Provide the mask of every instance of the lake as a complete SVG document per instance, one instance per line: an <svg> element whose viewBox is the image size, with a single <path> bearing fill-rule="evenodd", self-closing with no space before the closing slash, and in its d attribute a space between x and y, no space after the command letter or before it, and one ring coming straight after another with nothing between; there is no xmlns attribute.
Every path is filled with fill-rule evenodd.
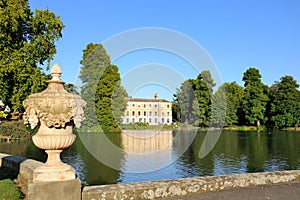
<svg viewBox="0 0 300 200"><path fill-rule="evenodd" d="M98 133L80 133L75 142L71 147L63 151L61 155L62 161L74 166L78 176L84 184L91 185L119 183L170 179L200 176L223 175L229 174L291 170L300 169L300 132L283 131L271 132L242 132L236 131L208 132L200 131L196 132L190 131L128 131L121 133L112 133L108 134ZM31 141L22 140L10 143L0 143L0 152L27 157L42 161L46 161L46 154L33 145Z"/></svg>

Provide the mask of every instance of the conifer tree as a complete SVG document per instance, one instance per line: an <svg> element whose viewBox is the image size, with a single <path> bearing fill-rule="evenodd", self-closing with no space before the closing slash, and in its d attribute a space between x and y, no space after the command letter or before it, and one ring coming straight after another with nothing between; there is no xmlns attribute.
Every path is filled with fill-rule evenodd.
<svg viewBox="0 0 300 200"><path fill-rule="evenodd" d="M99 124L101 128L105 132L118 130L118 123L120 123L127 103L124 97L127 97L127 93L120 83L121 79L118 71L118 67L110 63L110 57L106 52L102 44L97 44L89 43L83 53L83 58L81 61L82 66L79 77L82 83L81 90L81 96L87 103L85 111L86 120L82 123L86 129L91 130Z"/></svg>

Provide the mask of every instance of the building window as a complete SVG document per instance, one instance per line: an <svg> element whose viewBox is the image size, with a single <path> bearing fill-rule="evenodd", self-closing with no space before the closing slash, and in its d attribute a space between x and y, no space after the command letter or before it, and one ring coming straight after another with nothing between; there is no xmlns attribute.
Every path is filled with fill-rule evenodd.
<svg viewBox="0 0 300 200"><path fill-rule="evenodd" d="M135 121L135 119L133 117L132 120L133 124Z"/></svg>
<svg viewBox="0 0 300 200"><path fill-rule="evenodd" d="M144 123L146 123L146 118L144 118Z"/></svg>
<svg viewBox="0 0 300 200"><path fill-rule="evenodd" d="M167 108L170 108L170 105L168 103Z"/></svg>
<svg viewBox="0 0 300 200"><path fill-rule="evenodd" d="M135 107L135 104L132 104L132 107Z"/></svg>
<svg viewBox="0 0 300 200"><path fill-rule="evenodd" d="M149 111L149 116L152 116L152 111Z"/></svg>
<svg viewBox="0 0 300 200"><path fill-rule="evenodd" d="M149 104L150 109L152 106L152 104Z"/></svg>
<svg viewBox="0 0 300 200"><path fill-rule="evenodd" d="M126 118L126 123L129 123L129 118Z"/></svg>
<svg viewBox="0 0 300 200"><path fill-rule="evenodd" d="M141 111L138 111L138 116L142 115L141 114Z"/></svg>
<svg viewBox="0 0 300 200"><path fill-rule="evenodd" d="M144 111L144 116L146 116L146 111Z"/></svg>
<svg viewBox="0 0 300 200"><path fill-rule="evenodd" d="M144 108L146 108L146 104L144 104Z"/></svg>
<svg viewBox="0 0 300 200"><path fill-rule="evenodd" d="M162 112L162 116L164 116L164 112Z"/></svg>
<svg viewBox="0 0 300 200"><path fill-rule="evenodd" d="M162 123L164 123L164 118L162 118Z"/></svg>
<svg viewBox="0 0 300 200"><path fill-rule="evenodd" d="M157 118L155 118L155 123L157 123Z"/></svg>
<svg viewBox="0 0 300 200"><path fill-rule="evenodd" d="M171 115L170 114L170 112L167 112L167 116Z"/></svg>
<svg viewBox="0 0 300 200"><path fill-rule="evenodd" d="M155 104L155 108L157 108L157 104Z"/></svg>
<svg viewBox="0 0 300 200"><path fill-rule="evenodd" d="M157 111L155 111L155 116L157 116Z"/></svg>
<svg viewBox="0 0 300 200"><path fill-rule="evenodd" d="M142 122L142 118L139 118L139 122Z"/></svg>
<svg viewBox="0 0 300 200"><path fill-rule="evenodd" d="M138 107L140 107L140 104L138 104Z"/></svg>
<svg viewBox="0 0 300 200"><path fill-rule="evenodd" d="M151 118L149 118L149 123L151 123Z"/></svg>
<svg viewBox="0 0 300 200"><path fill-rule="evenodd" d="M128 112L127 110L126 115L129 116L129 111Z"/></svg>
<svg viewBox="0 0 300 200"><path fill-rule="evenodd" d="M132 116L135 116L135 111L132 111Z"/></svg>
<svg viewBox="0 0 300 200"><path fill-rule="evenodd" d="M170 121L168 117L167 119L167 123L170 123Z"/></svg>

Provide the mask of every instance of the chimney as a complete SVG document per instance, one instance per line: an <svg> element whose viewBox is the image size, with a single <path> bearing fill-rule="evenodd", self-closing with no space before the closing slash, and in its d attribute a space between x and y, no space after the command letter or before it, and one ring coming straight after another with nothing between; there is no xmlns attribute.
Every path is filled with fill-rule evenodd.
<svg viewBox="0 0 300 200"><path fill-rule="evenodd" d="M155 93L154 98L156 100L158 100L158 93Z"/></svg>

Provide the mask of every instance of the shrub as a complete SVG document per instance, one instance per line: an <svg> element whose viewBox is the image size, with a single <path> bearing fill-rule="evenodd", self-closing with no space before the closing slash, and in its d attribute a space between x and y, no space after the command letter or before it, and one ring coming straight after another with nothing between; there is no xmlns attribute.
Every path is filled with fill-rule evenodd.
<svg viewBox="0 0 300 200"><path fill-rule="evenodd" d="M5 136L9 136L13 139L28 138L30 138L33 133L34 135L35 131L36 130L33 130L29 127L25 125L24 124L23 120L18 120L20 121L2 121L2 123L0 125L0 135Z"/></svg>

